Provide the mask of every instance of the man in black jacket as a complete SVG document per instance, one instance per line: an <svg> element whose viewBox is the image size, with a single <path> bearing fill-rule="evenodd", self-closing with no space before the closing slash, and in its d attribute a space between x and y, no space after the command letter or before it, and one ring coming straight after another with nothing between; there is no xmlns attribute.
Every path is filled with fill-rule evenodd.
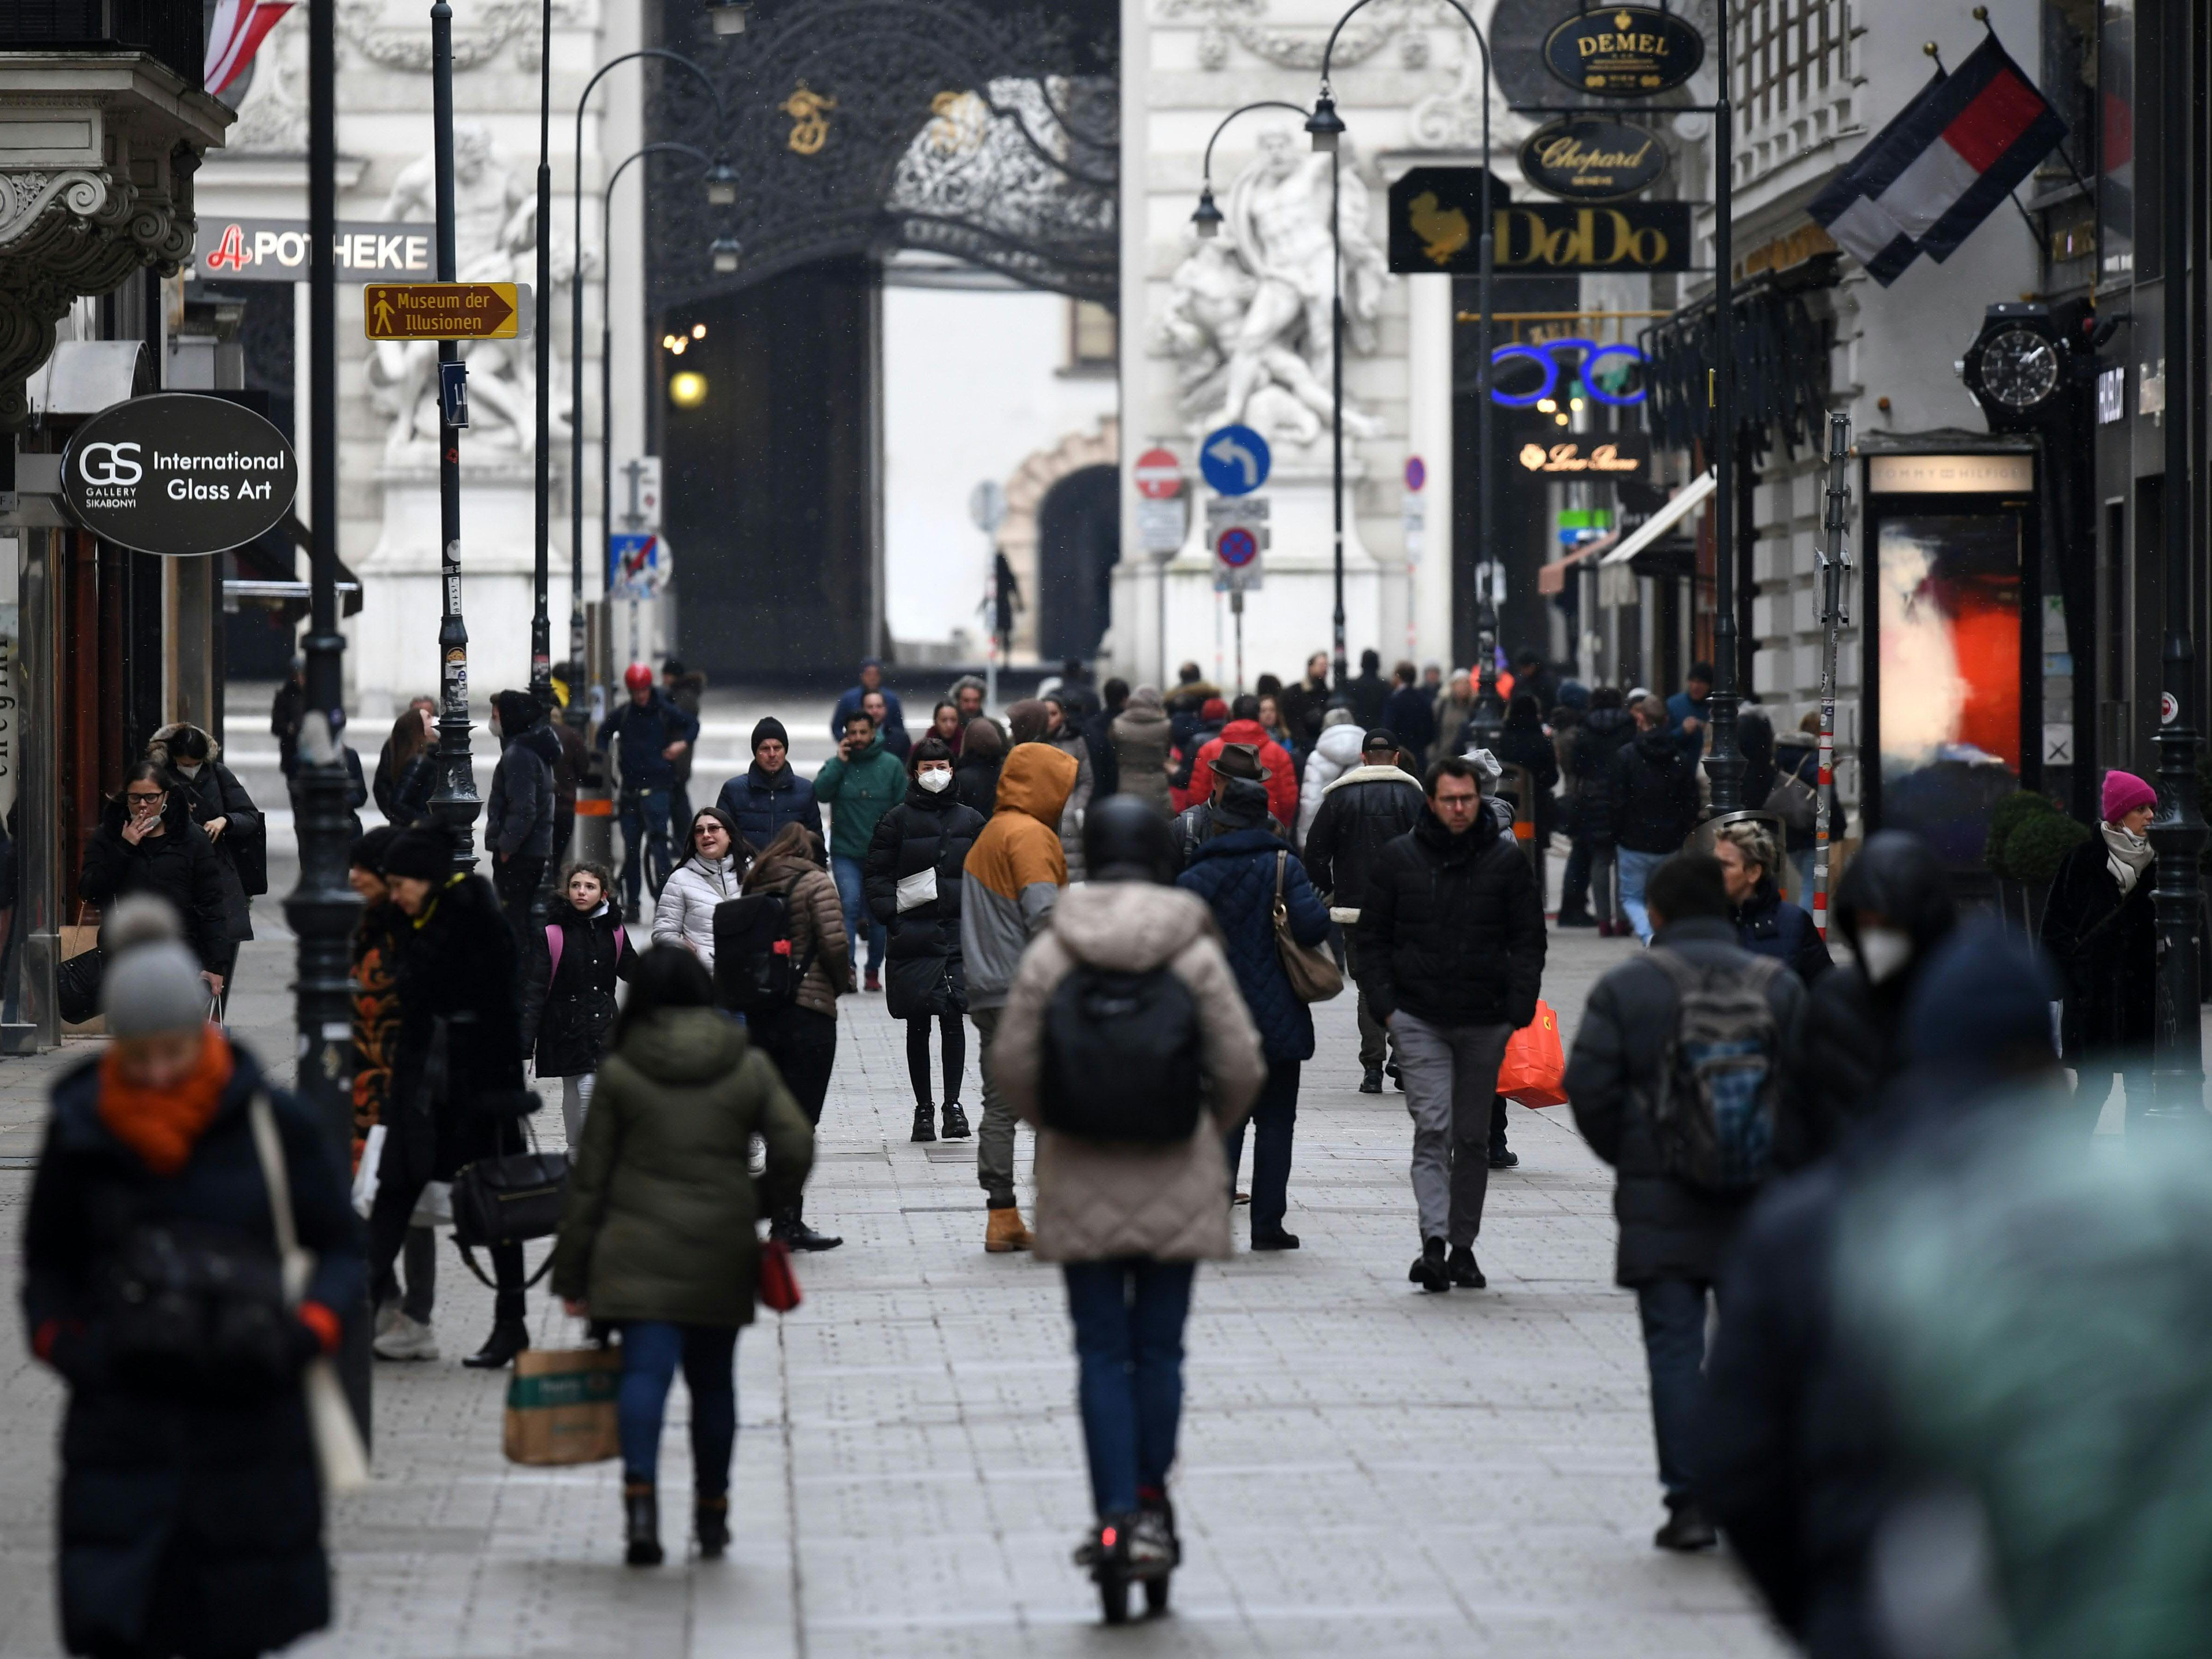
<svg viewBox="0 0 2212 1659"><path fill-rule="evenodd" d="M1351 679L1345 691L1358 723L1364 729L1383 723L1383 712L1390 690L1390 684L1382 677L1380 653L1371 648L1361 653L1359 674Z"/></svg>
<svg viewBox="0 0 2212 1659"><path fill-rule="evenodd" d="M1645 884L1658 864L1680 848L1696 823L1698 803L1695 760L1666 729L1667 705L1656 696L1645 696L1632 710L1638 732L1635 738L1613 757L1607 778L1607 818L1617 855L1621 910L1638 938L1648 945L1653 934L1644 898Z"/></svg>
<svg viewBox="0 0 2212 1659"><path fill-rule="evenodd" d="M1355 936L1359 988L1395 1041L1414 1128L1413 1180L1423 1246L1408 1278L1432 1292L1486 1284L1473 1252L1487 1186L1489 1130L1498 1072L1510 1034L1534 1019L1547 945L1541 893L1528 861L1481 803L1477 768L1463 757L1447 755L1429 769L1425 811L1414 830L1386 844L1372 861Z"/></svg>
<svg viewBox="0 0 2212 1659"><path fill-rule="evenodd" d="M1668 1085L1666 1071L1676 1053L1684 1003L1672 965L1705 975L1729 974L1739 987L1762 985L1773 1024L1767 1063L1773 1074L1796 1043L1805 994L1795 974L1737 945L1720 865L1707 854L1682 854L1668 859L1652 875L1649 894L1658 950L1613 969L1591 991L1569 1060L1565 1085L1578 1127L1594 1151L1616 1170L1617 1283L1637 1291L1649 1367L1660 1478L1670 1517L1654 1540L1663 1549L1711 1548L1717 1535L1696 1500L1695 1437L1708 1306L1728 1248L1759 1188L1711 1191L1677 1175L1654 1118L1653 1107Z"/></svg>
<svg viewBox="0 0 2212 1659"><path fill-rule="evenodd" d="M1358 977L1356 932L1375 860L1387 844L1414 829L1424 815L1422 784L1399 764L1399 742L1392 730L1378 727L1368 732L1362 744L1361 763L1328 785L1307 836L1304 858L1315 889L1328 896L1332 920L1344 927L1347 962L1355 981ZM1363 1093L1381 1093L1389 1036L1363 988L1358 992L1357 1010Z"/></svg>
<svg viewBox="0 0 2212 1659"><path fill-rule="evenodd" d="M486 806L486 843L494 858L494 883L503 910L520 946L535 939L530 911L552 854L556 803L553 767L559 756L558 739L544 728L544 705L526 691L507 690L493 697L496 732L502 746Z"/></svg>

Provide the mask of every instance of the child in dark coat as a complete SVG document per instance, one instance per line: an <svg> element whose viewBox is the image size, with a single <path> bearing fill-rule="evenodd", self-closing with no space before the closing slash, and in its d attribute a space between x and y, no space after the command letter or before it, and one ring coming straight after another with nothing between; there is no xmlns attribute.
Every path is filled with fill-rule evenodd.
<svg viewBox="0 0 2212 1659"><path fill-rule="evenodd" d="M564 883L565 903L546 924L544 951L532 953L523 1010L524 1047L533 1051L537 1077L562 1079L562 1114L569 1146L578 1146L594 1081L617 1011L616 982L631 976L634 958L622 917L606 900L611 884L609 872L594 864L572 865Z"/></svg>

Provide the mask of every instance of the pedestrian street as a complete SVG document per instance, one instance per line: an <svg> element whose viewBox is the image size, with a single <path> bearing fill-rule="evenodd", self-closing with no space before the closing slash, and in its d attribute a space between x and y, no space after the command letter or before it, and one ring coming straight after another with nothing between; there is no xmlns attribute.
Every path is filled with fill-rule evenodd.
<svg viewBox="0 0 2212 1659"><path fill-rule="evenodd" d="M333 1505L334 1627L291 1650L307 1659L659 1659L659 1656L1324 1655L1730 1656L1781 1652L1725 1555L1674 1556L1650 1547L1660 1509L1635 1302L1613 1286L1610 1181L1560 1111L1511 1111L1519 1169L1494 1174L1480 1254L1491 1289L1425 1296L1405 1279L1416 1243L1402 1097L1359 1096L1351 998L1316 1007L1321 1046L1302 1096L1290 1220L1304 1248L1267 1256L1240 1254L1201 1269L1188 1336L1188 1394L1175 1492L1187 1553L1170 1619L1109 1631L1069 1553L1089 1516L1067 1325L1057 1270L1023 1255L986 1256L972 1142L915 1146L900 1036L877 997L842 1000L840 1048L808 1208L846 1247L799 1261L806 1303L781 1321L764 1310L738 1346L740 1429L729 1560L686 1563L671 1525L672 1564L647 1572L622 1566L618 1466L525 1469L501 1455L504 1381L458 1365L489 1322L490 1297L446 1249L438 1268L438 1363L376 1366L376 1484ZM0 1659L53 1654L51 1497L61 1389L9 1319L0 1337ZM0 1061L0 1226L16 1239L48 1076L84 1051L77 1043L55 1055ZM276 1062L288 1051L289 938L264 899L234 1012L246 1041ZM1570 1036L1586 988L1629 945L1555 933L1545 987ZM681 1493L690 1481L680 1388L664 1445L663 1489ZM580 1328L533 1290L532 1335L540 1345L576 1341ZM536 1128L557 1145L561 1117L550 1101Z"/></svg>

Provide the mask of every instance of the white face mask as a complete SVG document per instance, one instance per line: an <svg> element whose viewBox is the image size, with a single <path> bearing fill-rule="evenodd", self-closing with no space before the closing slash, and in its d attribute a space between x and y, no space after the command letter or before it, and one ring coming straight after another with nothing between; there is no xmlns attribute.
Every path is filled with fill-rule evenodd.
<svg viewBox="0 0 2212 1659"><path fill-rule="evenodd" d="M1915 950L1911 935L1889 927L1862 927L1857 933L1856 950L1862 968L1869 982L1879 985L1895 976L1910 962Z"/></svg>
<svg viewBox="0 0 2212 1659"><path fill-rule="evenodd" d="M951 783L951 775L949 769L932 769L918 773L916 781L923 789L933 793L940 793Z"/></svg>
<svg viewBox="0 0 2212 1659"><path fill-rule="evenodd" d="M179 763L178 769L187 779L196 779L202 769L204 763Z"/></svg>

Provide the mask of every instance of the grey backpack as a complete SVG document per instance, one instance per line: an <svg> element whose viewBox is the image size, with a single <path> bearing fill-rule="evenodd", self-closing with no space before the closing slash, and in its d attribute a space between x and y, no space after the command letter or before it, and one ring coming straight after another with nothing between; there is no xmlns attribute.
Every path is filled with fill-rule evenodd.
<svg viewBox="0 0 2212 1659"><path fill-rule="evenodd" d="M1771 1174L1780 1087L1780 1033L1767 994L1784 964L1763 955L1716 967L1702 967L1671 948L1654 947L1647 957L1673 981L1679 1002L1674 1027L1662 1052L1659 1082L1652 1109L1655 1133L1666 1170L1692 1186L1721 1194L1745 1193L1764 1182Z"/></svg>

